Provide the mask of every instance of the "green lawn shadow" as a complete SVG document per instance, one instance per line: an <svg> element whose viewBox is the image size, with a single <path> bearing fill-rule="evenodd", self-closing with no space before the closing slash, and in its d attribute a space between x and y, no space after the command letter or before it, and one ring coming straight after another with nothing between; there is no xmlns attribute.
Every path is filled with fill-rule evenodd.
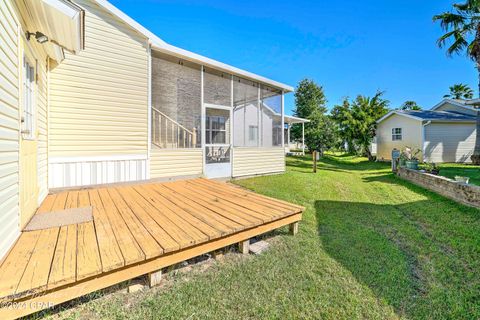
<svg viewBox="0 0 480 320"><path fill-rule="evenodd" d="M455 214L466 224L458 223L448 226L449 217L440 218L443 212L438 212L444 204L445 215L455 210L454 205L451 201L433 195L426 200L394 205L386 205L358 202L317 200L315 204L318 232L324 248L330 256L350 271L359 282L367 286L379 299L391 305L399 316L411 318L423 318L431 316L435 318L478 318L480 314L480 303L477 292L469 288L480 286L479 251L480 236L479 215L475 209L462 206ZM468 224L469 230L465 229Z"/></svg>

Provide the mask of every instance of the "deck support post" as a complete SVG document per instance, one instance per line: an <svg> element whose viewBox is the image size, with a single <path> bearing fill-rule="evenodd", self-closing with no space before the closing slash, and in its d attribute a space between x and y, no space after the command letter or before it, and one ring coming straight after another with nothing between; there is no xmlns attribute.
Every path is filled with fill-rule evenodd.
<svg viewBox="0 0 480 320"><path fill-rule="evenodd" d="M250 239L248 239L244 241L238 243L239 251L243 254L247 254L249 253L249 249Z"/></svg>
<svg viewBox="0 0 480 320"><path fill-rule="evenodd" d="M154 287L160 284L161 283L162 275L162 271L161 269L154 272L150 273L147 274L147 278L148 284L150 288Z"/></svg>
<svg viewBox="0 0 480 320"><path fill-rule="evenodd" d="M298 233L299 222L295 222L289 225L289 230L290 234L294 236L295 235Z"/></svg>

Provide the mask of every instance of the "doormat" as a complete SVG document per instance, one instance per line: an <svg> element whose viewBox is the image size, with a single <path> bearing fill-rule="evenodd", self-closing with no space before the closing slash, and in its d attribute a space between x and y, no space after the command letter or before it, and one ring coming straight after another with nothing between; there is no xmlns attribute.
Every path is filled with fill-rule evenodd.
<svg viewBox="0 0 480 320"><path fill-rule="evenodd" d="M62 210L36 214L33 217L24 229L24 231L32 231L45 229L64 226L75 224L83 223L93 221L93 208L91 207L74 208Z"/></svg>

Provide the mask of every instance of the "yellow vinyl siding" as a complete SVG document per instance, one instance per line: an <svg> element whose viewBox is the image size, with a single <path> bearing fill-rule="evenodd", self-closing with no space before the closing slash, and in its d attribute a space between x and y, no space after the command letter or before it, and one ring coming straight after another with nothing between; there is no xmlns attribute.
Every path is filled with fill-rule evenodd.
<svg viewBox="0 0 480 320"><path fill-rule="evenodd" d="M151 151L150 162L150 178L156 178L180 176L202 175L203 168L202 149L161 149L153 147Z"/></svg>
<svg viewBox="0 0 480 320"><path fill-rule="evenodd" d="M254 147L250 148L233 148L233 177L253 175L273 173L284 172L285 170L285 153L284 148L259 148Z"/></svg>
<svg viewBox="0 0 480 320"><path fill-rule="evenodd" d="M422 121L394 114L393 115L379 123L376 132L377 154L377 160L391 160L391 151L395 148L402 151L406 146L422 150L422 141L423 137L422 125ZM392 141L392 128L402 128L402 141Z"/></svg>
<svg viewBox="0 0 480 320"><path fill-rule="evenodd" d="M19 60L18 53L18 26L15 18L15 14L9 0L0 0L0 260L4 255L19 235L19 125L19 91L18 64Z"/></svg>
<svg viewBox="0 0 480 320"><path fill-rule="evenodd" d="M52 68L50 78L49 157L77 157L142 154L146 155L148 146L148 52L146 39L91 1L85 0L74 1L85 10L85 50L76 55L65 53L66 58L61 64Z"/></svg>

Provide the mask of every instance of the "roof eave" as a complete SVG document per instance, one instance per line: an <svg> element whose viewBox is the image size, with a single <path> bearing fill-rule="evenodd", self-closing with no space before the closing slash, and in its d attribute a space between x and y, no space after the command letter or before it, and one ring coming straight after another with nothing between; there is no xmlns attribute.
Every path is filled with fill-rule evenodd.
<svg viewBox="0 0 480 320"><path fill-rule="evenodd" d="M382 117L375 122L378 124L391 116L395 114L400 116L404 116L410 118L421 121L425 119L421 119L423 118L418 117L403 113L397 110L392 110Z"/></svg>
<svg viewBox="0 0 480 320"><path fill-rule="evenodd" d="M229 73L244 78L269 85L281 90L286 93L295 91L293 87L267 78L215 60L192 52L166 43L158 43L152 42L152 50L175 56L182 59L189 61L224 72Z"/></svg>

